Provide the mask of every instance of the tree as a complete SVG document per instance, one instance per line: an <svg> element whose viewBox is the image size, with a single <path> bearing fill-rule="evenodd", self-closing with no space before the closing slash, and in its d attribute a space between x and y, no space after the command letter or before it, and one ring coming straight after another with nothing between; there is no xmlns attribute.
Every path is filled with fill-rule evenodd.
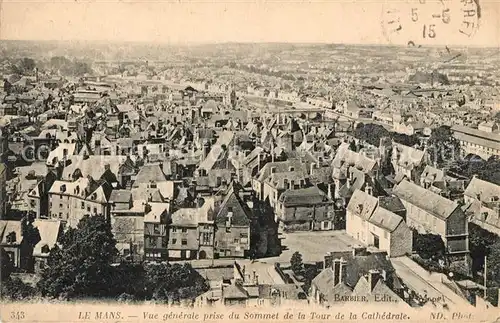
<svg viewBox="0 0 500 323"><path fill-rule="evenodd" d="M484 264L484 257L489 254L489 247L494 244L500 240L497 235L488 231L483 229L477 225L473 223L469 223L469 245L470 253L473 262L472 265L473 272L476 272L481 269Z"/></svg>
<svg viewBox="0 0 500 323"><path fill-rule="evenodd" d="M36 66L36 64L34 60L30 58L26 58L26 57L22 59L21 60L19 64L20 66L20 70L24 73L22 74L27 74L33 72L33 71Z"/></svg>
<svg viewBox="0 0 500 323"><path fill-rule="evenodd" d="M292 256L290 261L292 270L295 275L303 275L304 271L304 266L302 256L297 250Z"/></svg>
<svg viewBox="0 0 500 323"><path fill-rule="evenodd" d="M361 140L365 141L374 146L378 147L380 144L380 140L384 137L390 137L390 132L380 125L374 124L367 124L359 123L354 131L354 137Z"/></svg>
<svg viewBox="0 0 500 323"><path fill-rule="evenodd" d="M68 298L88 296L94 297L109 295L110 291L108 282L113 272L111 265L118 253L115 240L111 231L111 224L101 215L87 216L81 219L76 229L71 228L63 235L61 240L62 248L55 247L50 251L47 269L43 272L39 287L43 295L55 297L63 296Z"/></svg>
<svg viewBox="0 0 500 323"><path fill-rule="evenodd" d="M493 244L489 246L489 255L487 258L488 264L487 262L488 273L487 271L488 278L492 281L497 285L500 284L500 239Z"/></svg>
<svg viewBox="0 0 500 323"><path fill-rule="evenodd" d="M445 246L443 241L440 235L430 234L420 234L417 230L413 230L413 249L421 258L426 259L438 259L442 258L445 252Z"/></svg>
<svg viewBox="0 0 500 323"><path fill-rule="evenodd" d="M37 292L35 288L31 286L26 284L18 278L9 278L5 281L2 282L0 292L1 298L13 301L24 301L31 297L35 296Z"/></svg>
<svg viewBox="0 0 500 323"><path fill-rule="evenodd" d="M202 277L187 263L183 265L177 264L172 265L163 263L158 264L152 263L146 266L145 291L155 300L166 302L171 301L179 302L181 300L193 300L198 296L210 289L204 278Z"/></svg>
<svg viewBox="0 0 500 323"><path fill-rule="evenodd" d="M436 165L439 168L443 167L447 165L451 162L455 162L459 160L460 156L460 144L458 140L454 137L451 128L443 125L433 130L431 135L428 141L428 150L430 161Z"/></svg>
<svg viewBox="0 0 500 323"><path fill-rule="evenodd" d="M0 263L1 269L0 273L2 282L7 280L12 272L14 268L11 260L9 255L6 250L2 247L0 247Z"/></svg>

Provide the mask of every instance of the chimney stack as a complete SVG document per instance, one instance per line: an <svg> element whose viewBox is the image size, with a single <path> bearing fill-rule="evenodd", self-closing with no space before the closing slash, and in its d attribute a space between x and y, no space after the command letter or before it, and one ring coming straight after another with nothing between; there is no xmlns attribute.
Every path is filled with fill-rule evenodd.
<svg viewBox="0 0 500 323"><path fill-rule="evenodd" d="M332 264L333 264L334 285L335 286L342 282L343 280L345 269L346 262L345 262L343 258L339 258L341 259L334 259Z"/></svg>
<svg viewBox="0 0 500 323"><path fill-rule="evenodd" d="M370 287L370 291L374 291L373 290L377 283L380 277L380 274L378 270L373 270L373 269L369 271L368 276L368 282Z"/></svg>

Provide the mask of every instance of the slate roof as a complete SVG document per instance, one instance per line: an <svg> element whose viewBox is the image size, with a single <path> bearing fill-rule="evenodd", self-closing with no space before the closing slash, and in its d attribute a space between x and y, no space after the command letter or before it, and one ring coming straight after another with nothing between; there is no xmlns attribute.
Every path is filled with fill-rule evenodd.
<svg viewBox="0 0 500 323"><path fill-rule="evenodd" d="M406 211L406 209L400 199L396 196L382 196L380 197L379 198L379 206L383 208L392 212Z"/></svg>
<svg viewBox="0 0 500 323"><path fill-rule="evenodd" d="M358 169L366 173L374 170L377 166L377 162L374 160L369 158L364 155L350 150L348 143L342 143L337 150L335 157L332 163L332 166L337 169L342 167L344 165L350 166L354 166Z"/></svg>
<svg viewBox="0 0 500 323"><path fill-rule="evenodd" d="M363 191L359 190L355 190L347 206L347 210L360 217L366 220L372 215L374 211L378 204L378 199L370 195Z"/></svg>
<svg viewBox="0 0 500 323"><path fill-rule="evenodd" d="M211 170L215 164L221 157L225 153L221 146L225 146L227 150L234 137L234 133L231 131L223 131L218 137L217 141L211 149L206 158L200 163L199 167L200 169Z"/></svg>
<svg viewBox="0 0 500 323"><path fill-rule="evenodd" d="M464 193L464 195L470 197L474 199L478 199L482 202L489 202L496 201L500 200L500 186L480 179L476 177L471 180Z"/></svg>
<svg viewBox="0 0 500 323"><path fill-rule="evenodd" d="M250 224L251 212L246 204L242 201L234 187L233 184L231 184L219 208L216 218L216 222L221 225L225 225L228 213L230 208L232 208L233 215L232 218L232 226L249 226Z"/></svg>
<svg viewBox="0 0 500 323"><path fill-rule="evenodd" d="M128 203L131 201L132 197L132 193L130 190L120 189L116 189L114 190L113 190L110 196L110 202L113 203L113 202L118 203Z"/></svg>
<svg viewBox="0 0 500 323"><path fill-rule="evenodd" d="M427 165L421 175L421 178L423 178L430 181L444 181L445 177L444 175L444 171L429 165Z"/></svg>
<svg viewBox="0 0 500 323"><path fill-rule="evenodd" d="M162 182L166 181L166 177L163 173L162 169L159 164L148 164L150 165L146 165L142 166L138 173L134 182L133 187L137 187L140 185L138 184L143 184L152 182L156 183L158 182Z"/></svg>
<svg viewBox="0 0 500 323"><path fill-rule="evenodd" d="M393 193L401 199L426 211L442 219L447 219L458 206L458 204L426 189L413 183L403 180L393 189Z"/></svg>
<svg viewBox="0 0 500 323"><path fill-rule="evenodd" d="M313 205L320 204L333 201L329 200L325 193L316 186L312 186L312 187L300 189L288 190L281 194L279 201L283 203L285 207L290 207L296 205Z"/></svg>
<svg viewBox="0 0 500 323"><path fill-rule="evenodd" d="M371 223L392 233L399 225L403 220L400 216L390 211L380 207L379 206L368 220Z"/></svg>
<svg viewBox="0 0 500 323"><path fill-rule="evenodd" d="M23 238L22 235L22 230L21 221L5 220L0 220L0 243L3 244L7 244L7 236L12 232L14 232L16 236L16 242L13 244L19 244L21 243Z"/></svg>
<svg viewBox="0 0 500 323"><path fill-rule="evenodd" d="M46 245L51 249L55 246L60 233L62 233L62 225L61 221L57 220L35 220L33 224L34 227L38 228L41 240L35 245L33 252L33 256L47 255L48 257L48 253L44 254L42 252L42 247Z"/></svg>

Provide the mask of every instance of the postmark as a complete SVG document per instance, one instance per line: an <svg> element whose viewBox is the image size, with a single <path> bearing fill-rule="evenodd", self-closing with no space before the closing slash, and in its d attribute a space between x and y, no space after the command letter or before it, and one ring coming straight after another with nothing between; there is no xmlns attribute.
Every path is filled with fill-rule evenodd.
<svg viewBox="0 0 500 323"><path fill-rule="evenodd" d="M392 44L406 44L409 46L416 46L448 43L451 38L465 43L475 35L480 26L481 14L481 8L478 0L408 0L403 2L387 0L383 5L381 21L382 32L387 41Z"/></svg>

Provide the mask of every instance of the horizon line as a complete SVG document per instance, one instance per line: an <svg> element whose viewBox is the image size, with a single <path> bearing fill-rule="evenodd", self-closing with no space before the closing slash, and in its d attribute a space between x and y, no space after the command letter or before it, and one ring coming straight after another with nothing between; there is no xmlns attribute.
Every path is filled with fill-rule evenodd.
<svg viewBox="0 0 500 323"><path fill-rule="evenodd" d="M154 45L181 46L192 46L215 45L245 45L258 44L262 45L266 44L293 45L331 45L366 46L402 47L419 49L434 48L446 46L450 48L472 48L495 49L500 50L500 46L496 46L476 44L467 45L461 44L454 45L446 44L422 44L421 47L415 46L409 46L408 44L374 43L343 42L329 41L252 41L247 40L237 41L233 40L221 41L186 41L180 42L158 41L136 40L116 40L94 39L4 39L0 38L0 42L43 42L48 43L52 42L67 43L116 43Z"/></svg>

